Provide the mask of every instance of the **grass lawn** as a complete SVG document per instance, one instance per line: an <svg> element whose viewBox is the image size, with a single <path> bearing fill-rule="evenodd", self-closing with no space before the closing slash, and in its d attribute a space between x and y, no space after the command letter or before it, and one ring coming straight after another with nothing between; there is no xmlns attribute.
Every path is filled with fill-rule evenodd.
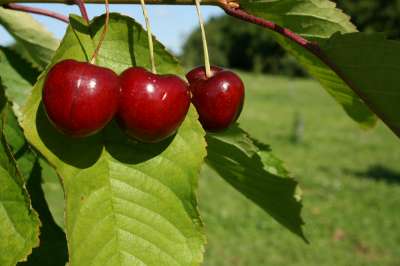
<svg viewBox="0 0 400 266"><path fill-rule="evenodd" d="M368 131L363 130L347 116L341 108L316 82L308 80L290 80L286 78L241 73L247 87L246 104L240 120L241 126L255 137L271 146L275 154L285 161L288 169L301 185L304 197L303 217L306 222L305 231L311 243L307 245L294 235L278 224L260 209L233 189L224 181L209 172L204 173L200 185L200 207L204 220L208 237L205 265L225 266L244 265L248 266L257 265L319 265L348 265L400 266L400 141L380 122L375 129ZM296 116L301 118L304 124L303 142L295 144L291 141Z"/></svg>

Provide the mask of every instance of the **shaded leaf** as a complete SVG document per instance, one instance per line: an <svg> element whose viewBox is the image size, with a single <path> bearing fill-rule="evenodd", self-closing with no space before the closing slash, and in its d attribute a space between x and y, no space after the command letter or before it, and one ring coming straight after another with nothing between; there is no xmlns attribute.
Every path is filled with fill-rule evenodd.
<svg viewBox="0 0 400 266"><path fill-rule="evenodd" d="M400 41L387 40L383 34L366 34L362 33L340 34L339 33L334 35L329 39L321 43L321 47L327 56L342 72L354 85L360 95L362 95L373 111L400 137L400 87L399 65L400 59Z"/></svg>
<svg viewBox="0 0 400 266"><path fill-rule="evenodd" d="M65 225L64 224L64 212L65 208L64 197L64 191L62 185L58 176L56 172L47 162L47 161L41 158L39 162L41 169L41 185L44 195L46 201L51 214L55 222L58 226L64 230Z"/></svg>
<svg viewBox="0 0 400 266"><path fill-rule="evenodd" d="M236 126L234 126L224 132L217 134L207 134L206 137L208 145L207 150L208 155L206 159L207 164L219 175L236 189L247 197L259 206L269 214L277 221L294 233L305 239L302 229L303 221L300 215L302 206L297 191L297 182L293 179L288 177L288 173L279 159L272 155L270 149L265 145L258 142L254 143L243 130Z"/></svg>
<svg viewBox="0 0 400 266"><path fill-rule="evenodd" d="M9 108L3 112L3 134L9 148L9 151L15 161L18 168L18 171L25 184L30 175L36 160L36 156L31 150L25 138L16 118L10 108Z"/></svg>
<svg viewBox="0 0 400 266"><path fill-rule="evenodd" d="M32 200L32 204L36 211L38 211L40 219L42 223L40 238L40 246L34 249L26 262L19 263L18 266L61 266L65 265L68 259L66 237L62 229L57 226L52 217L47 206L41 186L41 180L43 172L38 162L37 161L28 181L27 188ZM63 193L61 190L61 196L63 199Z"/></svg>
<svg viewBox="0 0 400 266"><path fill-rule="evenodd" d="M17 167L17 163L13 156L11 149L4 134L4 127L7 123L7 113L11 112L6 102L3 91L0 91L0 120L1 124L0 131L0 265L9 266L13 266L19 261L23 261L31 252L33 247L39 246L39 238L38 240L40 222L38 216L31 206L29 197L25 188L24 180Z"/></svg>
<svg viewBox="0 0 400 266"><path fill-rule="evenodd" d="M30 94L34 84L39 76L39 72L34 68L25 60L18 54L9 48L4 47L0 47L0 79L1 83L5 90L5 93L9 101L12 102L12 106L15 113L19 118L20 114L21 116L20 107L24 105L28 98Z"/></svg>
<svg viewBox="0 0 400 266"><path fill-rule="evenodd" d="M0 79L1 83L5 89L5 93L9 101L13 102L13 109L15 114L21 116L20 107L24 105L31 93L34 84L40 73L18 54L9 48L0 47L0 67L2 70L0 73ZM18 122L10 111L7 118L8 122L5 126L4 133L7 137L8 142L12 149L20 170L25 179L29 178L34 165L37 159L37 154L34 154L26 141L22 131L19 127ZM57 224L62 228L64 224L64 193L62 187L54 170L48 164L45 160L40 159L40 163L42 168L42 187L44 194L46 200Z"/></svg>

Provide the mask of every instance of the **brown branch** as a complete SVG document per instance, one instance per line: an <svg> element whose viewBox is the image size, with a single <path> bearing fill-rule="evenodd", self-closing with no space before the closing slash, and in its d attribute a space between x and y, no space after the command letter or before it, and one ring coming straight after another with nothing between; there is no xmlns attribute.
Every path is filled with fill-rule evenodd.
<svg viewBox="0 0 400 266"><path fill-rule="evenodd" d="M46 9L32 7L30 6L26 6L18 4L10 3L11 4L7 4L3 5L3 7L8 9L37 14L50 17L62 21L66 23L69 23L69 21L68 17L63 15L56 12L51 11Z"/></svg>

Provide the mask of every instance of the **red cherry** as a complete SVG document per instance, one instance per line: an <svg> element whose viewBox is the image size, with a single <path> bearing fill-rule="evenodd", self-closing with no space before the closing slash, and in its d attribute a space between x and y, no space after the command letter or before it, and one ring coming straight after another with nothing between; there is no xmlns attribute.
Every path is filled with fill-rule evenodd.
<svg viewBox="0 0 400 266"><path fill-rule="evenodd" d="M178 77L173 75L160 75L154 74L141 67L133 67L126 70L120 75L121 91L118 114L118 121L131 137L144 142L157 142L171 136L177 129L183 121L188 111L190 104L190 94L187 83Z"/></svg>
<svg viewBox="0 0 400 266"><path fill-rule="evenodd" d="M64 60L54 65L48 74L44 84L43 93L43 101L46 112L50 120L56 128L68 135L75 137L84 137L95 133L102 129L113 117L117 111L119 92L120 88L118 75L111 70L84 62L80 62L73 60Z"/></svg>
<svg viewBox="0 0 400 266"><path fill-rule="evenodd" d="M199 114L199 119L204 129L211 131L220 131L227 128L236 121L240 114L243 106L245 92L243 83L239 77L233 72L217 67L211 67L212 76L207 79L204 67L198 67L190 71L186 76L190 84L189 88L192 93L192 101L196 108Z"/></svg>

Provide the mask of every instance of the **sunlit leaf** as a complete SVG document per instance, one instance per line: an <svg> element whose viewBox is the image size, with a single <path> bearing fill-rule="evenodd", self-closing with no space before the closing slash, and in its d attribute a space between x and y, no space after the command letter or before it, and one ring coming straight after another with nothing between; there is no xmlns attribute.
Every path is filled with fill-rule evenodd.
<svg viewBox="0 0 400 266"><path fill-rule="evenodd" d="M66 198L66 215L65 226L69 247L70 265L197 265L202 261L204 240L202 225L197 209L196 191L198 175L205 153L204 132L198 122L193 107L176 135L158 144L142 144L128 139L115 123L111 123L105 130L96 135L83 139L72 139L57 132L49 122L41 105L41 93L44 75L38 81L24 110L23 126L27 138L46 158L55 168L63 181ZM98 64L109 67L118 73L132 65L148 66L147 36L142 28L130 18L112 13L108 33L97 60ZM74 16L60 47L56 53L53 63L68 58L84 61L90 56L103 28L104 17L96 18L88 28L81 19ZM166 52L165 48L157 42L155 49L159 73L173 72L180 73L181 69L174 58Z"/></svg>

